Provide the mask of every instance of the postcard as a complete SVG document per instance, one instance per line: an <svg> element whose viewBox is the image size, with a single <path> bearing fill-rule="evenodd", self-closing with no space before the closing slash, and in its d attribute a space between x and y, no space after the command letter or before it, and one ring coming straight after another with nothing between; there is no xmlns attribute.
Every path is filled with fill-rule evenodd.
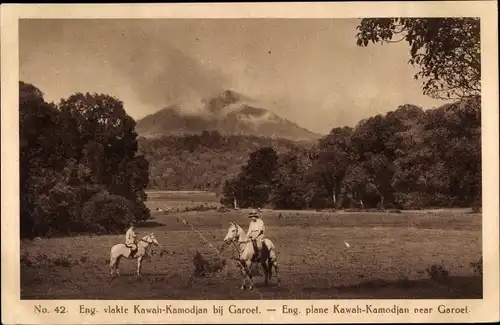
<svg viewBox="0 0 500 325"><path fill-rule="evenodd" d="M1 5L2 109L2 322L6 324L332 323L486 322L499 320L499 170L498 26L496 1L349 2L322 3L234 3Z"/></svg>

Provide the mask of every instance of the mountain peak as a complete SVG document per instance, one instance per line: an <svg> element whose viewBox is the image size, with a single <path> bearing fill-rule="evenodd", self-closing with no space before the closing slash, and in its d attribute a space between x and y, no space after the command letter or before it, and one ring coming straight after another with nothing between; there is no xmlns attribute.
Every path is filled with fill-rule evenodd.
<svg viewBox="0 0 500 325"><path fill-rule="evenodd" d="M245 135L272 138L280 138L297 141L317 140L320 136L264 108L258 106L256 102L248 97L233 90L227 89L215 96L204 100L204 113L187 116L179 113L176 106L174 110L172 106L165 109L163 114L156 113L136 122L136 132L141 136L148 138L166 135L178 135L198 133L205 131L217 131L223 135Z"/></svg>
<svg viewBox="0 0 500 325"><path fill-rule="evenodd" d="M222 98L227 101L233 103L237 102L243 99L245 99L245 96L233 90L228 89L228 90L223 91L221 95Z"/></svg>

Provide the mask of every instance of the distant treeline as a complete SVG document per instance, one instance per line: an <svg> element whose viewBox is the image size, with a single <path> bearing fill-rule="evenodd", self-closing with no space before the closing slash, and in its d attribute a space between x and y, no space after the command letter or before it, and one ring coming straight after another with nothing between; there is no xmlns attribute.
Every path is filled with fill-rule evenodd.
<svg viewBox="0 0 500 325"><path fill-rule="evenodd" d="M216 132L204 132L198 135L139 140L140 151L150 162L150 188L168 190L196 189L215 190L222 194L221 203L232 205L235 197L240 207L270 206L283 209L324 208L412 208L469 206L481 204L481 156L480 97L475 97L426 111L413 105L404 105L384 115L378 115L361 121L354 127L335 128L326 136L313 145L299 144L293 141L244 136L222 136Z"/></svg>
<svg viewBox="0 0 500 325"><path fill-rule="evenodd" d="M235 197L240 207L270 206L283 209L326 208L406 208L481 206L481 120L480 97L474 97L456 103L425 111L417 106L406 105L384 115L378 115L361 121L354 127L335 128L311 149L296 148L284 153L277 153L273 147L264 147L252 152L248 160L242 167L238 175L225 182L221 202L232 206Z"/></svg>
<svg viewBox="0 0 500 325"><path fill-rule="evenodd" d="M134 120L126 114L122 103L117 99L103 94L75 94L66 99L62 99L58 105L46 102L41 91L33 85L19 82L20 126L20 223L21 237L60 235L67 235L73 233L104 233L124 230L129 219L144 220L149 217L149 211L144 204L149 175L149 163L143 156L137 154L137 144Z"/></svg>

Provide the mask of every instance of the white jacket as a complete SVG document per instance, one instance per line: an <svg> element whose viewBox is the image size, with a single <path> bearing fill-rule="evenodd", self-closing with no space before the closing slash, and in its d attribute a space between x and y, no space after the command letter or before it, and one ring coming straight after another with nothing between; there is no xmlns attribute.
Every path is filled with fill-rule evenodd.
<svg viewBox="0 0 500 325"><path fill-rule="evenodd" d="M126 233L125 237L126 237L125 241L126 245L130 245L135 243L136 237L136 235L133 229L131 228L129 228Z"/></svg>
<svg viewBox="0 0 500 325"><path fill-rule="evenodd" d="M255 221L253 220L250 222L249 227L247 234L247 237L253 238L254 239L258 237L262 237L264 236L265 228L264 222L260 219L256 219ZM263 232L260 234L258 233Z"/></svg>

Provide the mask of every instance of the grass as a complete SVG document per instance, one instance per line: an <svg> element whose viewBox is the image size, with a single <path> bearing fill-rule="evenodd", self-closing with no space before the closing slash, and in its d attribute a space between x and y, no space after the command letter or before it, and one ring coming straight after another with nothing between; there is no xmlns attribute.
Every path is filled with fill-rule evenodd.
<svg viewBox="0 0 500 325"><path fill-rule="evenodd" d="M482 298L482 279L476 273L478 260L481 255L481 214L471 214L470 210L464 211L452 210L392 213L289 211L263 211L263 217L267 227L267 236L277 244L282 282L278 287L272 279L271 285L264 288L262 276L253 278L260 288L252 292L240 291L241 278L239 271L230 259L233 252L230 248L223 251L223 257L228 263L213 270L196 270L193 261L213 258L215 253L188 227L177 220L178 215L193 225L217 248L222 242L231 220L247 229L248 221L244 211L194 211L170 213L154 213L154 223L147 227L138 229L138 236L153 232L161 245L153 251L149 260L144 262L142 278L134 277L136 261L123 260L121 264L122 277L113 279L109 276L108 263L110 246L123 241L123 236L85 236L24 241L21 245L21 297L25 299L291 299L339 299L468 298ZM162 198L150 203L150 208L162 201L166 205L171 204L167 193ZM201 201L189 200L185 206L199 206ZM436 281L431 274L438 278L447 272L446 281ZM344 247L344 241L349 242L350 248Z"/></svg>

